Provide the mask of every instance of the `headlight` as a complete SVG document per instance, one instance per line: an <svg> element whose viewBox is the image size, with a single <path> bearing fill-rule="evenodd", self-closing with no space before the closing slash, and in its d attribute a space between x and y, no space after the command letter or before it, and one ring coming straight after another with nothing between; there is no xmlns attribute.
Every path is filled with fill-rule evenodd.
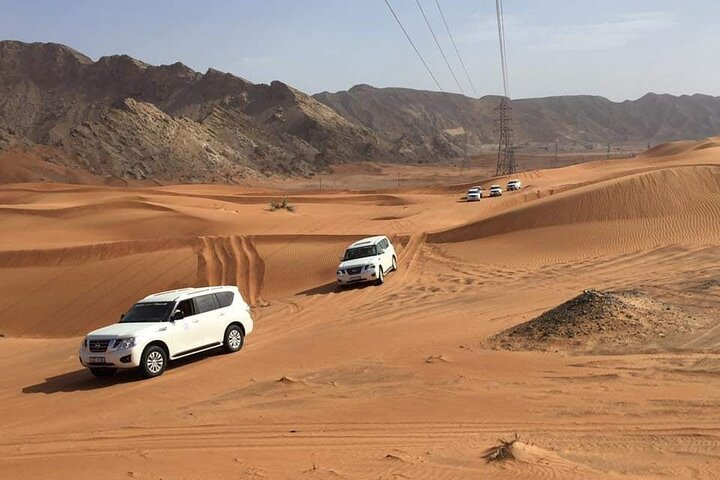
<svg viewBox="0 0 720 480"><path fill-rule="evenodd" d="M371 265L366 265L365 268L367 270L371 270L375 269L375 265L373 264L369 264Z"/></svg>
<svg viewBox="0 0 720 480"><path fill-rule="evenodd" d="M345 273L344 272L342 269L338 269L337 271L337 275L341 275Z"/></svg>
<svg viewBox="0 0 720 480"><path fill-rule="evenodd" d="M129 349L135 346L135 337L131 337L129 338L117 339L114 343L113 348L117 350L124 350Z"/></svg>
<svg viewBox="0 0 720 480"><path fill-rule="evenodd" d="M89 338L85 337L82 342L81 346L83 347L81 348L88 348L88 339Z"/></svg>

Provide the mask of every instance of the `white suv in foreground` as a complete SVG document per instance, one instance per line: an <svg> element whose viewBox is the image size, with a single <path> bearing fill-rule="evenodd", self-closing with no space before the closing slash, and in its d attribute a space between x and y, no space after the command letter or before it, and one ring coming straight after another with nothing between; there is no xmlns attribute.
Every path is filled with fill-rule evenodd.
<svg viewBox="0 0 720 480"><path fill-rule="evenodd" d="M134 305L126 314L122 315L119 323L90 332L83 340L79 353L80 362L98 377L114 375L118 369L139 368L143 375L149 378L161 375L167 367L169 361L219 347L229 353L239 351L244 343L244 337L253 331L253 322L249 310L237 287L230 286L189 288L164 292L148 296Z"/></svg>
<svg viewBox="0 0 720 480"><path fill-rule="evenodd" d="M385 273L397 270L397 261L395 249L386 236L377 236L363 239L352 244L346 250L337 271L337 280L340 286L363 282L374 282L379 285L384 283Z"/></svg>

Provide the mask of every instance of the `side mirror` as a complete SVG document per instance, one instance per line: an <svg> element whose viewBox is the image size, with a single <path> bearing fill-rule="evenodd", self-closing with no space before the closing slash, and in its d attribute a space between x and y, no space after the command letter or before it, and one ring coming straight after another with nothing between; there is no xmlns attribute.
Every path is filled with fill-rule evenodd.
<svg viewBox="0 0 720 480"><path fill-rule="evenodd" d="M126 315L126 313L122 313L120 316L120 320L124 319L124 318Z"/></svg>
<svg viewBox="0 0 720 480"><path fill-rule="evenodd" d="M171 321L182 320L185 316L182 310L175 310L171 317Z"/></svg>

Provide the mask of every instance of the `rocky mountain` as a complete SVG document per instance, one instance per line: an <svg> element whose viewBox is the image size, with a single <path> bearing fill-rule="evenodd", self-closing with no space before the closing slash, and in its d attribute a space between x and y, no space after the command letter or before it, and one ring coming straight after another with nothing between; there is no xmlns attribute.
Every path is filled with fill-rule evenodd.
<svg viewBox="0 0 720 480"><path fill-rule="evenodd" d="M354 124L311 97L281 82L257 85L235 76L214 70L201 74L181 64L152 66L124 55L105 57L95 61L63 45L0 41L0 150L49 146L56 153L46 158L55 163L99 175L135 179L151 178L169 181L229 181L257 173L306 174L323 168L329 163L389 157L390 146L385 144L369 129Z"/></svg>
<svg viewBox="0 0 720 480"><path fill-rule="evenodd" d="M1 41L0 54L0 165L11 165L15 158L32 158L32 162L49 162L49 179L64 178L65 172L78 171L101 178L148 179L172 182L236 181L242 178L267 174L306 175L326 169L329 164L368 160L396 162L438 162L493 149L495 109L500 98L490 96L474 99L454 94L360 85L347 91L310 96L276 80L267 86L212 69L202 74L180 64L153 66L124 55L103 57L95 61L68 47L57 44ZM607 142L617 145L642 145L680 139L699 139L720 132L720 98L702 95L680 96L649 94L637 100L617 103L598 96L566 96L512 101L517 144L545 148L558 139L562 150L604 148ZM15 172L8 173L0 178L20 178L32 169L29 163ZM21 152L9 160L2 152ZM41 152L37 159L28 153Z"/></svg>
<svg viewBox="0 0 720 480"><path fill-rule="evenodd" d="M650 94L634 101L614 102L599 96L566 96L512 100L515 140L520 145L550 145L558 139L561 148L569 150L588 149L603 147L608 143L616 145L638 145L653 144L682 139L700 139L720 133L720 98L705 95L679 96ZM410 157L416 156L441 155L462 150L467 140L470 152L495 141L495 109L499 103L499 97L489 96L473 99L461 95L396 88L377 88L359 84L347 91L332 93L324 92L313 96L351 121L383 134L385 140L400 148L400 152Z"/></svg>

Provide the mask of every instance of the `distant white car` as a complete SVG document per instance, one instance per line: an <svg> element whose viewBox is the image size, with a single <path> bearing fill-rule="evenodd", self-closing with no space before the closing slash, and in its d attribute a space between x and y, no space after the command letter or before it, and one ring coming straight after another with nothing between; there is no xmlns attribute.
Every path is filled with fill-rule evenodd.
<svg viewBox="0 0 720 480"><path fill-rule="evenodd" d="M387 237L383 236L376 236L360 240L352 244L347 248L337 269L337 281L342 286L350 284L365 282L374 282L379 285L384 283L385 273L397 270L397 261L395 249Z"/></svg>
<svg viewBox="0 0 720 480"><path fill-rule="evenodd" d="M500 185L492 185L489 190L489 195L490 197L501 196L502 194L502 189Z"/></svg>
<svg viewBox="0 0 720 480"><path fill-rule="evenodd" d="M118 369L138 368L145 377L155 377L162 374L170 361L219 347L230 353L239 351L244 343L244 337L253 331L253 322L247 305L236 286L221 286L219 287L190 288L168 291L148 296L137 303L126 313L122 315L119 323L90 332L83 340L79 352L80 362L96 376L103 377L114 375Z"/></svg>
<svg viewBox="0 0 720 480"><path fill-rule="evenodd" d="M508 182L506 188L507 191L511 191L520 190L522 187L521 181L518 179L513 179Z"/></svg>
<svg viewBox="0 0 720 480"><path fill-rule="evenodd" d="M481 187L476 186L469 189L466 196L466 201L477 201L481 199L483 195L483 191Z"/></svg>

